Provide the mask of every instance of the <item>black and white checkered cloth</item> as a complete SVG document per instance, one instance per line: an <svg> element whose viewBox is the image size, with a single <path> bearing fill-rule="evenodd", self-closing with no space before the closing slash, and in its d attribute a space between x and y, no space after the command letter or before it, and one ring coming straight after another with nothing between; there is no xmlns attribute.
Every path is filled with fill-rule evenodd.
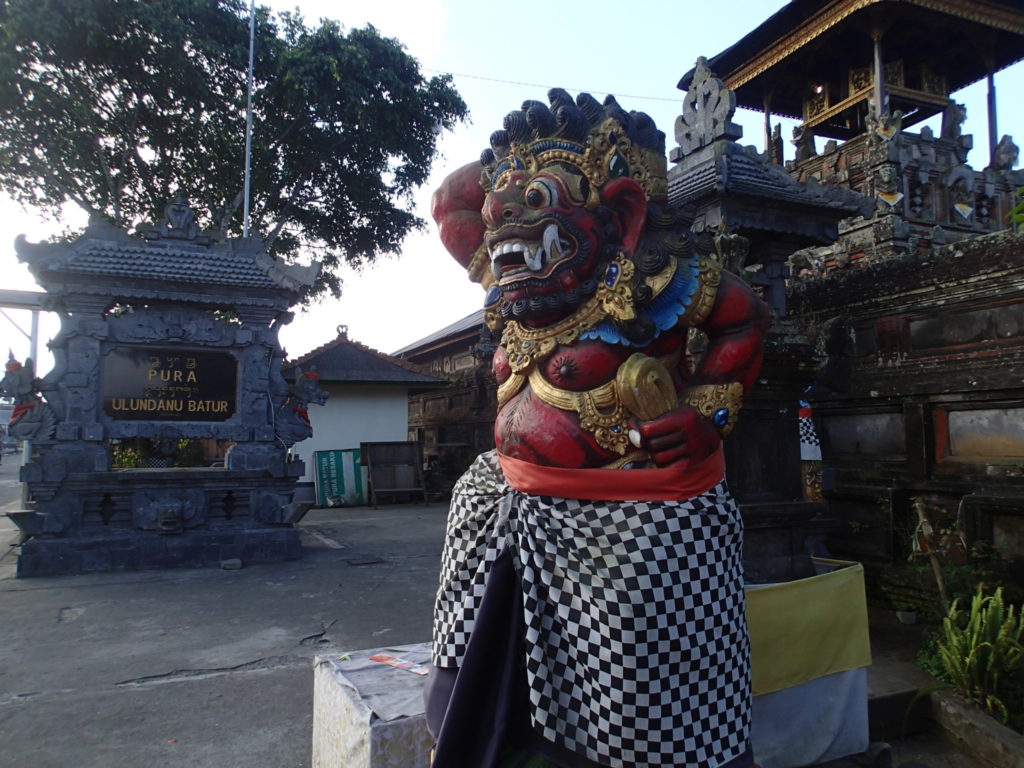
<svg viewBox="0 0 1024 768"><path fill-rule="evenodd" d="M547 739L611 768L715 768L742 754L749 737L749 646L744 615L741 560L742 518L724 483L696 498L680 502L606 502L531 496L506 487L493 452L480 456L456 486L450 513L434 622L434 663L439 666L460 666L491 564L504 547L511 549L521 581L526 632L526 665L534 728Z"/></svg>
<svg viewBox="0 0 1024 768"><path fill-rule="evenodd" d="M820 444L812 417L799 417L799 432L801 460L821 461L821 456Z"/></svg>

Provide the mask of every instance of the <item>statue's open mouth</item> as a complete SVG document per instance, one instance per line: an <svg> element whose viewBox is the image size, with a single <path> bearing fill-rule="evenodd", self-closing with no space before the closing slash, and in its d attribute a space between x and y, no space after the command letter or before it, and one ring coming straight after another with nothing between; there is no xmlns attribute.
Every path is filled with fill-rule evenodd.
<svg viewBox="0 0 1024 768"><path fill-rule="evenodd" d="M487 243L494 277L501 284L529 278L541 278L549 276L558 264L569 259L575 254L576 246L572 240L561 236L558 225L552 222L546 225L537 238L537 229L509 228Z"/></svg>

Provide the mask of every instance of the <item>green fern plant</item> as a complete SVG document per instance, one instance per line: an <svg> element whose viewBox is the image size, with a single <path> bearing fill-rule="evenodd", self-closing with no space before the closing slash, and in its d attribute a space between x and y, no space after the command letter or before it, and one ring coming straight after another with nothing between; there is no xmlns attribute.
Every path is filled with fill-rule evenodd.
<svg viewBox="0 0 1024 768"><path fill-rule="evenodd" d="M118 446L113 448L112 455L112 468L138 468L141 463L141 457L138 449L130 446Z"/></svg>
<svg viewBox="0 0 1024 768"><path fill-rule="evenodd" d="M984 596L980 587L972 600L969 612L961 611L958 600L954 602L945 618L937 644L938 660L945 679L967 700L975 703L1004 724L1009 723L1012 715L1003 698L1018 692L1024 659L1022 640L1024 633L1024 617L1012 606L1005 606L1001 587L992 595Z"/></svg>
<svg viewBox="0 0 1024 768"><path fill-rule="evenodd" d="M1018 200L1017 204L1010 210L1007 216L1009 223L1015 232L1020 231L1024 228L1024 186L1016 191L1016 196Z"/></svg>

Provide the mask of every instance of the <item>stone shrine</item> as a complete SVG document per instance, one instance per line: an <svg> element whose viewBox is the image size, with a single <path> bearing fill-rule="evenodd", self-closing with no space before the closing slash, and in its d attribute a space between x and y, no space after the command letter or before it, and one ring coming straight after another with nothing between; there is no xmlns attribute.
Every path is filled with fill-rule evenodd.
<svg viewBox="0 0 1024 768"><path fill-rule="evenodd" d="M197 229L193 209L177 199L166 208L166 220L133 236L95 219L80 238L65 244L31 244L19 237L15 249L47 294L43 303L61 317L61 330L50 343L55 368L40 379L14 373L32 404L20 417L19 435L31 441L31 457L20 472L28 491L24 510L9 515L25 536L18 562L18 576L129 569L216 565L226 560L268 561L300 557L302 548L293 526L311 505L296 498L296 480L304 474L301 462L288 461L287 447L312 434L305 408L326 399L314 372L297 372L294 384L283 380L278 332L292 317L289 309L314 282L319 266L285 265L268 254L256 238L217 241ZM202 461L205 446L228 447L224 461Z"/></svg>
<svg viewBox="0 0 1024 768"><path fill-rule="evenodd" d="M811 575L814 570L805 545L812 519L822 514L824 506L807 495L801 477L797 405L803 391L814 379L816 363L812 347L794 319L787 316L786 293L791 255L799 249L834 243L841 220L873 211L873 201L852 191L797 181L769 157L739 144L743 129L732 122L737 98L708 68L706 59L699 57L675 129L676 146L669 155L673 165L668 174L669 202L687 216L698 236L714 242L724 267L759 289L775 315L765 342L765 357L757 388L745 402L744 417L725 444L730 487L742 509L745 529L744 567L748 580L762 583L784 581ZM691 338L691 355L703 352L701 338Z"/></svg>
<svg viewBox="0 0 1024 768"><path fill-rule="evenodd" d="M934 526L956 532L971 547L992 545L1009 561L1018 582L1024 570L1024 497L1021 369L1024 358L1024 234L1008 231L1007 215L1019 201L1024 179L1015 142L998 130L994 73L1024 58L1024 10L1019 2L855 0L793 0L740 40L682 77L681 88L700 84L709 68L733 94L733 104L765 112L765 159L777 164L778 174L834 197L856 193L871 201L870 208L845 215L830 242L804 245L775 271L792 270L780 292L788 312L819 355L818 388L812 399L822 453L825 504L836 523L829 536L829 548L880 570L908 561L920 506ZM988 153L975 168L967 163L974 139L963 131L966 110L951 95L976 81L988 81ZM773 114L797 119L795 160L782 164L780 130L770 127ZM734 176L717 180L729 187L714 206L732 212L743 202ZM730 214L729 225L738 226L741 217Z"/></svg>

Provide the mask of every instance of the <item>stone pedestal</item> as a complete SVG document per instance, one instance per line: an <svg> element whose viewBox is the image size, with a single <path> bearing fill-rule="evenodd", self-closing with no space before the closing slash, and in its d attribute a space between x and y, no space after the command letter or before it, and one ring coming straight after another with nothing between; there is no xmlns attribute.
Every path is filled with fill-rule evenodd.
<svg viewBox="0 0 1024 768"><path fill-rule="evenodd" d="M823 512L824 504L810 502L784 502L741 505L744 524L744 575L747 582L753 584L773 583L809 577L815 571L807 548L808 526L812 519Z"/></svg>
<svg viewBox="0 0 1024 768"><path fill-rule="evenodd" d="M298 559L303 555L298 530L286 527L259 529L229 526L223 528L188 532L185 536L140 536L134 532L124 531L107 535L74 538L35 536L23 543L17 564L17 577L25 577L124 570L137 570L182 567L215 567L227 560L240 560L243 564Z"/></svg>
<svg viewBox="0 0 1024 768"><path fill-rule="evenodd" d="M302 552L298 531L291 527L300 520L312 502L295 500L295 473L302 471L302 462L292 462L282 478L255 470L196 468L69 473L56 481L33 477L41 464L25 466L22 473L33 478L34 499L23 510L8 515L30 537L22 546L18 564L18 577L119 570L215 566L228 559L240 559L244 564L300 558Z"/></svg>
<svg viewBox="0 0 1024 768"><path fill-rule="evenodd" d="M430 659L430 643L380 649L355 651L342 656L317 656L315 663L312 768L428 768L433 741L427 729L423 701L424 676L409 670L371 660L371 656L385 654L403 662L426 665Z"/></svg>

